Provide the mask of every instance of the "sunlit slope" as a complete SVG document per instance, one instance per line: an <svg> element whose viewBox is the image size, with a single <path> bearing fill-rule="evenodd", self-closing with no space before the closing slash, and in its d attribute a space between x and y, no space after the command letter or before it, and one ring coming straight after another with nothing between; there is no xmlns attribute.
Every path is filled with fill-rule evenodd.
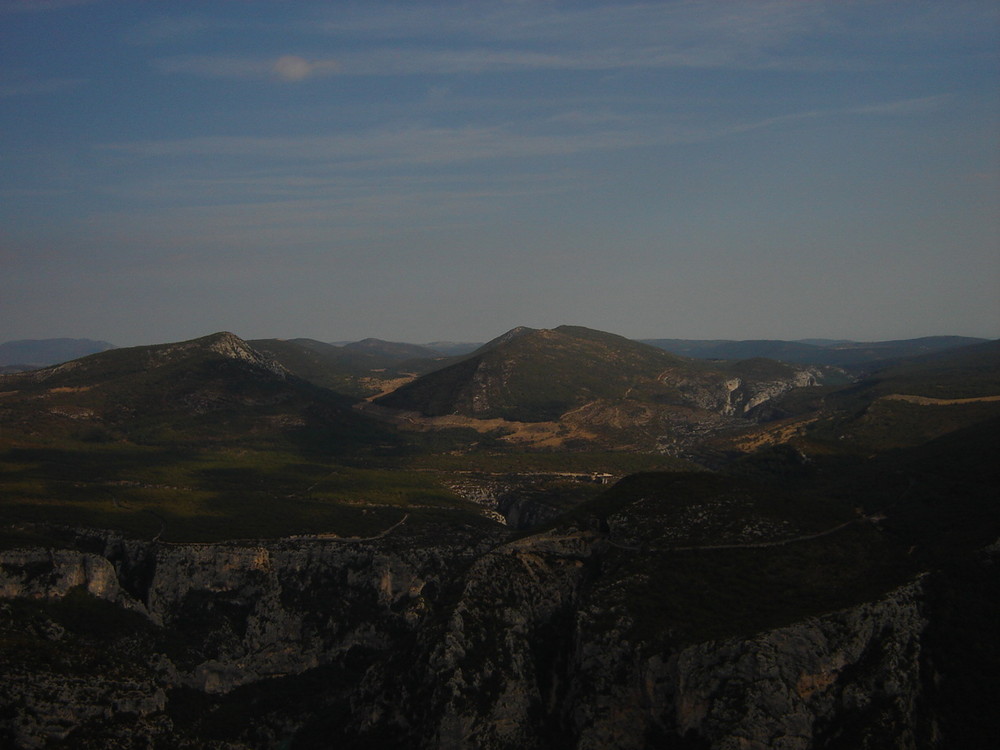
<svg viewBox="0 0 1000 750"><path fill-rule="evenodd" d="M428 475L382 466L404 448L394 431L350 409L350 399L306 382L232 334L221 333L186 342L108 351L48 369L4 377L0 382L0 534L15 543L33 538L32 524L99 527L172 541L268 537L310 532L358 536L376 534L410 514L481 515Z"/></svg>
<svg viewBox="0 0 1000 750"><path fill-rule="evenodd" d="M246 443L258 439L269 440L357 442L377 428L347 408L349 401L292 375L286 368L230 333L219 333L186 342L112 350L42 370L4 377L0 384L5 429L14 435L74 438L93 442L123 440L154 444L211 441Z"/></svg>
<svg viewBox="0 0 1000 750"><path fill-rule="evenodd" d="M809 431L812 435L864 450L879 450L916 445L966 427L1000 416L1000 340L912 359L873 374L855 385L832 392L824 399L823 416Z"/></svg>
<svg viewBox="0 0 1000 750"><path fill-rule="evenodd" d="M433 416L457 414L480 419L500 418L514 421L535 422L560 419L569 412L596 404L625 403L700 409L720 414L733 414L751 408L764 383L806 384L816 377L800 368L766 360L744 363L717 364L687 359L616 335L580 327L564 326L551 330L514 329L458 363L426 375L377 400L378 405Z"/></svg>
<svg viewBox="0 0 1000 750"><path fill-rule="evenodd" d="M579 335L579 328L531 331L485 347L463 361L424 377L379 400L378 404L394 408L412 409L429 416L457 413L476 418L502 418L519 421L542 421L556 419L566 411L595 399L622 397L631 385L656 377L656 373L678 362L672 355L609 335Z"/></svg>

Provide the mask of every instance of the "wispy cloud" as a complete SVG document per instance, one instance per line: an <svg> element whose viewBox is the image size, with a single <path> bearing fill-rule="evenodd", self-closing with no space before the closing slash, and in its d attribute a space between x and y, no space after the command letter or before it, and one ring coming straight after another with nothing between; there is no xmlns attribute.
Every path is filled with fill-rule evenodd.
<svg viewBox="0 0 1000 750"><path fill-rule="evenodd" d="M372 238L411 233L423 227L468 227L504 214L509 202L577 191L585 180L571 172L536 173L522 172L503 175L487 185L475 179L416 174L391 176L375 180L358 177L309 177L280 173L229 179L203 178L129 185L120 198L135 200L137 189L152 208L142 206L129 210L121 209L90 215L83 233L93 241L122 242L148 250L186 248L199 251L233 248L272 253L275 248L321 247L345 243L369 242ZM226 195L226 202L218 202L219 195ZM176 200L183 195L187 202Z"/></svg>
<svg viewBox="0 0 1000 750"><path fill-rule="evenodd" d="M828 4L773 0L753 3L671 3L611 5L583 8L534 3L498 4L470 9L455 5L430 3L416 7L394 6L390 13L377 4L352 4L341 6L325 20L291 23L298 31L316 40L316 46L334 50L333 59L288 58L278 71L286 80L298 80L335 71L345 75L457 74L557 70L608 71L639 68L765 68L833 65L815 55L805 62L803 53L785 58L784 44L801 40L827 27ZM190 74L215 78L264 78L275 72L275 57L206 55L164 58L155 63L162 72ZM162 21L152 30L155 35L187 30L198 22L190 20Z"/></svg>
<svg viewBox="0 0 1000 750"><path fill-rule="evenodd" d="M723 122L718 120L700 121L695 116L645 115L581 109L565 110L531 120L488 125L379 127L350 133L293 137L211 136L181 139L106 143L97 147L101 150L144 158L240 158L253 163L286 160L302 163L335 165L340 170L390 169L418 165L442 165L491 160L553 157L664 145L705 142L744 132L766 129L803 121L866 115L916 115L943 106L949 97L933 96L837 108L804 110L767 117Z"/></svg>
<svg viewBox="0 0 1000 750"><path fill-rule="evenodd" d="M124 232L109 239L163 247L261 247L319 246L335 237L338 242L361 242L367 237L416 231L420 226L469 226L494 219L513 205L529 205L553 195L597 190L608 175L573 157L649 147L690 144L737 137L744 133L797 127L810 122L876 116L917 116L928 108L944 106L946 97L925 97L838 108L804 110L771 117L707 123L656 115L639 117L588 109L562 111L530 121L487 126L435 127L431 126L379 127L360 132L302 137L225 136L111 143L99 146L111 161L121 160L127 179L101 189L116 205L133 207L95 217L97 234Z"/></svg>
<svg viewBox="0 0 1000 750"><path fill-rule="evenodd" d="M953 98L949 95L937 95L931 96L890 101L857 107L849 111L854 114L862 114L900 116L907 116L937 110L944 106Z"/></svg>
<svg viewBox="0 0 1000 750"><path fill-rule="evenodd" d="M333 39L359 37L390 43L386 51L413 39L420 42L420 49L407 49L401 56L411 61L411 69L422 72L454 72L458 70L527 69L553 68L597 70L636 67L772 67L784 44L828 27L828 4L773 0L769 2L667 3L616 4L593 7L556 6L544 3L497 4L468 13L457 12L454 7L435 5L383 14L353 6L353 10L316 26ZM345 72L401 72L398 65L382 56L345 62ZM453 51L455 39L460 39L467 50L457 56Z"/></svg>
<svg viewBox="0 0 1000 750"><path fill-rule="evenodd" d="M685 2L599 4L590 6L541 3L497 3L466 12L452 4L436 3L395 7L392 14L381 12L376 6L367 4L349 5L327 14L327 19L311 25L311 30L329 34L392 40L469 38L524 43L598 43L602 40L628 38L647 44L659 41L706 40L720 36L740 39L746 44L770 43L812 27L825 16L830 3L803 3L796 0L762 0L752 3L721 0L711 3Z"/></svg>
<svg viewBox="0 0 1000 750"><path fill-rule="evenodd" d="M275 60L270 68L272 72L285 81L299 81L316 76L321 76L337 72L340 66L337 61L328 59L324 60L310 60L294 55L284 55Z"/></svg>
<svg viewBox="0 0 1000 750"><path fill-rule="evenodd" d="M330 59L309 59L296 55L282 55L268 58L193 56L166 58L155 61L155 66L163 73L182 73L211 78L225 79L274 80L294 82L335 73L341 68L337 61Z"/></svg>
<svg viewBox="0 0 1000 750"><path fill-rule="evenodd" d="M338 73L347 76L443 75L551 71L609 71L633 69L702 68L720 68L731 67L764 69L782 67L790 69L844 67L844 62L824 62L797 57L780 62L776 59L734 54L732 50L704 47L687 48L661 44L644 46L629 45L620 47L606 46L598 48L549 51L511 48L473 47L465 49L409 49L386 47L359 52L342 52L334 59L311 60L296 56L269 57L187 56L161 58L154 64L163 73L181 73L213 78L229 78L264 79L277 72L290 80L299 80L316 75ZM285 76L282 71L292 70L297 77Z"/></svg>
<svg viewBox="0 0 1000 750"><path fill-rule="evenodd" d="M825 120L863 115L906 116L921 114L941 108L951 98L945 95L891 101L859 106L829 109L816 109L784 114L766 118L738 123L720 129L714 133L714 137L719 137L760 130L764 130L804 121L815 120Z"/></svg>
<svg viewBox="0 0 1000 750"><path fill-rule="evenodd" d="M554 127L531 132L522 126L506 125L449 127L415 126L396 128L379 128L352 134L300 137L217 136L172 140L104 144L101 149L151 158L188 156L201 157L252 157L259 161L276 160L321 161L352 169L382 169L393 166L443 164L485 160L550 156L626 148L688 138L694 134L686 130L668 131L662 122L659 128L649 128L650 122L640 123L640 118L633 118L628 127L578 129L575 133Z"/></svg>
<svg viewBox="0 0 1000 750"><path fill-rule="evenodd" d="M231 78L301 80L334 72L347 76L450 75L544 71L610 71L640 69L820 70L861 70L897 64L870 47L852 56L829 53L831 43L867 33L851 15L851 5L835 2L802 2L798 0L763 0L751 3L722 0L710 3L695 2L611 4L586 7L538 3L504 3L470 8L443 3L396 6L389 13L379 4L347 4L317 19L289 21L289 28L313 41L314 49L329 51L310 57L202 55L164 58L155 63L160 71L216 78ZM920 36L919 29L898 29L897 37ZM193 22L177 21L182 30ZM279 69L274 66L278 58L285 60Z"/></svg>

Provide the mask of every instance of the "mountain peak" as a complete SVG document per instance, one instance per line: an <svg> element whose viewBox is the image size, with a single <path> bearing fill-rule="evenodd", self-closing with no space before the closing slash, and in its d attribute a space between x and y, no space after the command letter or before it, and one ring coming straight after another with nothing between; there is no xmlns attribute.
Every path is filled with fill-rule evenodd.
<svg viewBox="0 0 1000 750"><path fill-rule="evenodd" d="M499 346L522 336L538 332L540 330L524 326L517 326L484 344L475 351L480 352L484 352Z"/></svg>
<svg viewBox="0 0 1000 750"><path fill-rule="evenodd" d="M380 406L420 412L431 417L455 413L477 418L502 418L517 421L534 422L558 419L566 411L600 399L619 399L623 393L638 393L648 386L653 388L659 374L680 360L665 352L615 335L584 328L535 329L520 325L484 345L470 356L452 365L432 372L376 400Z"/></svg>
<svg viewBox="0 0 1000 750"><path fill-rule="evenodd" d="M286 368L274 359L259 352L238 336L230 332L222 331L184 343L199 345L210 351L230 359L241 361L268 371L284 379L290 374Z"/></svg>
<svg viewBox="0 0 1000 750"><path fill-rule="evenodd" d="M231 332L225 331L221 331L192 341L205 345L209 349L225 356L237 358L243 358L248 351L253 351L247 342Z"/></svg>

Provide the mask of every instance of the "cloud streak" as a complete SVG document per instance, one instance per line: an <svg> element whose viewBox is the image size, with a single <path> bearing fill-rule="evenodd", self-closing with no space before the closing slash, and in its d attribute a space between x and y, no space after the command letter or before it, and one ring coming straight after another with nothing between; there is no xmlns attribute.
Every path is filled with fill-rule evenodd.
<svg viewBox="0 0 1000 750"><path fill-rule="evenodd" d="M359 171L452 165L492 160L541 158L626 149L672 142L689 142L702 136L687 128L672 128L662 123L655 130L635 117L628 128L586 129L570 132L554 128L529 133L521 126L492 126L379 128L360 133L328 136L284 137L219 136L174 140L103 144L101 150L147 158L174 158L181 157L250 159L258 163L289 160L310 164L325 163L340 170Z"/></svg>
<svg viewBox="0 0 1000 750"><path fill-rule="evenodd" d="M276 57L258 58L222 56L185 56L159 59L153 63L160 72L171 74L185 74L214 79L273 80L293 83L337 73L340 67L337 61L330 59L309 59L296 55L281 55Z"/></svg>
<svg viewBox="0 0 1000 750"><path fill-rule="evenodd" d="M294 55L284 55L275 60L271 67L272 72L280 78L289 82L301 81L312 77L331 74L337 72L340 66L335 60L310 60Z"/></svg>
<svg viewBox="0 0 1000 750"><path fill-rule="evenodd" d="M291 23L289 27L311 38L314 49L324 51L313 58L295 55L231 55L167 56L154 63L161 72L215 78L299 81L336 73L343 76L463 75L557 71L609 72L634 70L853 71L890 68L899 64L890 53L880 54L878 46L866 46L850 57L833 52L837 40L848 40L869 33L852 14L852 6L843 3L770 0L750 3L724 0L711 3L608 4L590 8L533 3L497 4L472 11L448 4L423 3L418 7L394 7L390 13L378 4L348 4L323 18ZM913 21L894 30L894 40L920 40L926 36L926 21ZM930 15L930 9L918 3L912 14L922 19Z"/></svg>
<svg viewBox="0 0 1000 750"><path fill-rule="evenodd" d="M533 121L484 126L438 127L430 126L382 127L347 134L292 137L211 136L184 139L106 143L97 147L101 150L144 158L208 157L212 158L251 157L260 162L279 160L335 164L342 168L360 170L412 165L447 164L499 159L547 157L710 141L740 133L810 120L863 115L916 115L945 104L947 97L935 96L840 108L808 110L728 123L692 121L691 117L680 118L657 115L628 117L597 112L570 111Z"/></svg>
<svg viewBox="0 0 1000 750"><path fill-rule="evenodd" d="M335 71L348 76L442 75L543 71L609 71L635 69L705 68L762 69L843 68L844 59L835 61L820 54L792 53L785 48L831 29L831 4L775 0L753 3L671 3L612 5L587 8L541 4L504 4L476 8L474 12L446 4L422 4L418 7L394 7L390 14L378 5L348 5L338 8L336 18L296 24L300 31L313 36L317 47L332 48L339 67L324 57L314 60L299 58L282 66L289 81ZM214 78L265 78L275 59L259 56L204 55L195 57L165 57L156 63L161 72L193 74Z"/></svg>
<svg viewBox="0 0 1000 750"><path fill-rule="evenodd" d="M550 71L614 71L639 69L736 68L747 70L855 69L863 67L860 62L830 61L802 56L778 59L750 55L742 56L726 50L707 48L678 48L667 45L631 46L621 48L611 46L595 49L548 52L524 49L482 47L460 50L405 50L389 47L361 53L340 53L335 60L308 60L297 56L267 57L195 56L161 58L154 63L162 73L181 73L210 78L266 79L275 72L287 80L300 80L317 75L336 73L346 76L456 75Z"/></svg>

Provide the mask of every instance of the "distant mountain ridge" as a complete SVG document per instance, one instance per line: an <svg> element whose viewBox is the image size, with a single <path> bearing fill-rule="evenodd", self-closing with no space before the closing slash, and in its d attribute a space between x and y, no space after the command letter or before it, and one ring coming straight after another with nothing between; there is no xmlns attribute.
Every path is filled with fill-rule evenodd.
<svg viewBox="0 0 1000 750"><path fill-rule="evenodd" d="M764 358L797 364L824 365L843 368L859 374L890 366L903 359L987 342L991 339L961 336L928 336L909 339L874 341L859 341L844 339L811 338L798 340L766 339L751 339L745 340L715 339L645 338L632 340L686 357L716 360L740 360ZM507 337L514 337L537 330L526 326L517 326L496 339L484 343L439 341L422 344L412 344L371 339L353 342L336 342L335 346L356 349L402 359L405 352L412 352L414 357L454 357L465 356L501 343Z"/></svg>
<svg viewBox="0 0 1000 750"><path fill-rule="evenodd" d="M762 357L803 364L820 364L848 368L864 368L875 363L886 363L895 360L983 343L989 339L957 336L933 336L912 339L866 342L814 339L798 341L772 340L705 340L683 339L641 339L646 343L676 354L703 359L735 360Z"/></svg>
<svg viewBox="0 0 1000 750"><path fill-rule="evenodd" d="M387 344L391 347L399 346L404 347L417 347L430 352L436 357L446 357L459 356L470 353L481 346L484 342L465 342L445 340L418 343L402 342L392 342L376 338L367 338L356 341L341 340L328 342L331 346L342 348L353 348L357 349L374 348L381 344Z"/></svg>
<svg viewBox="0 0 1000 750"><path fill-rule="evenodd" d="M117 348L111 343L83 338L53 338L51 339L30 339L10 341L0 344L0 366L18 366L25 369L41 367L68 361L91 354Z"/></svg>
<svg viewBox="0 0 1000 750"><path fill-rule="evenodd" d="M960 336L929 336L909 339L864 342L844 339L825 339L817 338L796 340L764 339L737 340L717 339L646 338L632 340L687 357L731 360L763 357L804 364L824 364L845 367L915 356L986 342L991 339ZM300 342L315 349L329 347L339 350L345 349L373 355L383 362L413 359L463 356L501 341L480 342L435 341L424 343L395 342L376 338L368 338L356 341L322 342L305 338L289 339L258 339L253 341L281 341ZM40 367L67 361L117 347L106 341L69 338L16 340L0 343L0 366ZM537 329L519 326L502 335L514 336Z"/></svg>
<svg viewBox="0 0 1000 750"><path fill-rule="evenodd" d="M442 357L442 353L428 347L414 344L387 341L375 338L367 338L360 341L345 344L343 348L362 351L393 360L401 360Z"/></svg>

